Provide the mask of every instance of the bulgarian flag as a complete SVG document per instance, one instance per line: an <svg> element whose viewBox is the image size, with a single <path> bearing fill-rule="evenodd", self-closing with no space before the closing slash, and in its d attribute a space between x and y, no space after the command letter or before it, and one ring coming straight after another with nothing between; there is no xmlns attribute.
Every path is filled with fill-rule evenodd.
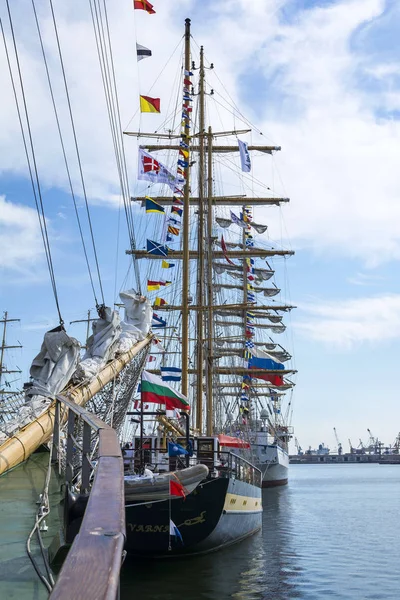
<svg viewBox="0 0 400 600"><path fill-rule="evenodd" d="M166 410L171 410L175 408L188 411L191 409L187 398L168 385L159 377L144 370L142 373L141 388L141 397L142 403L148 403L165 404Z"/></svg>

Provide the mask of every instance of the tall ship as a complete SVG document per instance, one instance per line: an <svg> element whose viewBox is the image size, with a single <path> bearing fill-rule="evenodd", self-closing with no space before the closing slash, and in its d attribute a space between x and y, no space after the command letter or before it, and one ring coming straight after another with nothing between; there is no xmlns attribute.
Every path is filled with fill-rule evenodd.
<svg viewBox="0 0 400 600"><path fill-rule="evenodd" d="M73 425L72 410L57 413L57 402L73 403L94 413L117 432L124 447L125 477L126 548L130 553L166 556L209 552L239 541L260 530L262 519L262 485L271 477L288 480L274 466L285 468L283 457L291 434L287 420L291 403L283 410L284 393L292 388L294 370L285 364L292 357L270 337L286 331L281 316L293 307L276 299L280 291L274 280L274 261L294 254L267 238L263 207L283 204L289 199L273 194L264 179L267 159L281 148L245 140L257 134L232 102L217 76L215 91L205 78L215 70L200 47L197 55L192 54L190 19L186 19L183 40L183 62L178 69L179 91L174 90L165 119L155 129L150 120L161 111L162 98L139 94L140 118L138 130L123 132L137 141L138 168L135 195L130 197L127 165L125 157L114 73L107 61L112 59L110 35L102 43L110 45L99 55L129 235L131 262L120 304L112 307L106 305L88 204L85 200L96 268L90 265L77 209L76 214L97 312L82 356L80 342L67 334L59 305L43 206L38 215L60 324L45 334L42 346L30 369L31 378L18 399L18 410L0 426L0 475L19 465L41 446L57 446L57 457L68 476L63 505L65 542L70 545L78 533L89 499L91 478L86 474L83 485L71 440L82 444L95 473L98 445ZM223 123L219 107L223 106L232 124L214 129L210 122ZM133 8L155 14L147 0L135 0ZM151 50L136 43L138 61L151 56ZM79 160L78 145L70 106L71 124ZM33 187L40 196L40 182L37 173ZM57 444L51 438L57 421ZM69 100L67 81L63 70L66 96ZM43 49L50 91L51 82ZM57 106L52 102L58 124Z"/></svg>
<svg viewBox="0 0 400 600"><path fill-rule="evenodd" d="M217 76L216 90L208 83L215 66L206 60L201 46L197 63L186 46L185 64L181 71L182 99L159 129L147 134L144 130L124 132L138 140L138 178L146 183L132 200L142 210L138 248L127 251L137 260L153 305L153 326L165 350L151 356L151 373L179 382L181 391L191 404L190 427L197 436L223 434L251 445L247 457L261 470L263 487L288 483L288 445L293 432L290 424L292 380L291 354L273 339L286 332L282 317L295 307L280 300L280 288L276 285L274 263L291 256L293 252L268 239L265 207L288 203L288 198L271 194L267 182L262 180L269 157L281 149L277 146L247 142L245 138L256 134L236 107L229 106L229 113L246 127L215 131L206 120L217 115L215 97L222 98L225 92ZM160 99L141 95L141 112L160 112ZM187 19L185 38L188 45L190 24ZM256 189L261 195L248 195L246 191ZM224 188L241 192L224 194ZM219 121L225 123L218 110Z"/></svg>

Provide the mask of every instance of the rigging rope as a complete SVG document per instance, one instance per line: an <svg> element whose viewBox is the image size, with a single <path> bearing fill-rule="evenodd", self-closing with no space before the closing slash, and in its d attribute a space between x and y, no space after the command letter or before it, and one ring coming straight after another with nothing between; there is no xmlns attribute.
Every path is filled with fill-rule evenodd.
<svg viewBox="0 0 400 600"><path fill-rule="evenodd" d="M59 302L51 252L47 229L40 183L37 167L36 158L26 100L25 93L14 31L12 18L9 4L9 0L6 0L7 9L12 37L22 97L31 153L32 154L33 168L32 171L31 159L29 152L17 94L9 55L6 40L5 34L1 20L0 21L7 62L13 90L23 141L31 182L45 252L52 288L61 327L64 322L62 318ZM32 174L34 169L35 177Z"/></svg>
<svg viewBox="0 0 400 600"><path fill-rule="evenodd" d="M61 146L68 180L78 225L88 272L92 289L96 306L98 305L94 284L86 247L79 215L71 177L64 142L54 95L49 72L47 60L36 10L35 0L32 0L32 4L39 38L49 87L53 107Z"/></svg>
<svg viewBox="0 0 400 600"><path fill-rule="evenodd" d="M49 0L52 16L58 51L65 89L69 112L74 141L79 168L82 187L91 237L99 284L102 301L103 306L105 302L97 253L93 230L86 191L79 149L73 116L69 93L64 64L60 43L57 24L52 0Z"/></svg>
<svg viewBox="0 0 400 600"><path fill-rule="evenodd" d="M120 112L113 57L106 4L103 0L104 17L101 6L100 0L89 0L93 28L101 73L108 115L116 162L128 231L130 246L133 252L136 248L136 242L133 222L133 218L129 187L129 181L127 169L124 143L121 124ZM131 254L134 268L137 291L141 294L141 289L138 265L134 254Z"/></svg>

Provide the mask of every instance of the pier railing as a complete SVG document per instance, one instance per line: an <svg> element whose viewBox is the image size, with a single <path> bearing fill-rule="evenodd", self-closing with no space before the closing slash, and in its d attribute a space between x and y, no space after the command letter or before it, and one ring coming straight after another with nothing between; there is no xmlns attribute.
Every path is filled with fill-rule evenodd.
<svg viewBox="0 0 400 600"><path fill-rule="evenodd" d="M125 539L125 521L123 463L119 442L115 430L91 413L62 396L57 396L53 442L53 460L59 459L61 413L68 408L68 425L66 459L66 482L71 482L74 474L73 459L78 449L82 454L81 492L90 490L89 499L78 534L75 538L50 596L50 600L115 600L118 594L119 578ZM98 457L93 482L90 487L93 466L90 459L90 444L92 431L97 433L99 440ZM83 421L82 443L74 437L76 419Z"/></svg>

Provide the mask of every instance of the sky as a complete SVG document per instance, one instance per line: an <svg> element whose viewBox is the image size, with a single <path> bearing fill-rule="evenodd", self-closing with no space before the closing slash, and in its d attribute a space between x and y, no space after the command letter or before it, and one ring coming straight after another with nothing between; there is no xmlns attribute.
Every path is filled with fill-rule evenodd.
<svg viewBox="0 0 400 600"><path fill-rule="evenodd" d="M345 449L368 439L367 427L389 446L400 430L397 371L400 348L400 172L398 168L400 136L400 48L397 42L400 28L400 5L393 0L217 0L154 0L155 16L133 10L131 0L108 4L123 128L158 127L166 116L138 115L138 92L160 96L169 110L185 17L191 17L194 48L204 44L207 62L215 64L215 73L210 73L210 83L221 103L229 97L264 136L253 134L255 139L283 147L268 163L254 160L256 175L275 191L292 200L280 210L267 208L256 215L269 221L271 238L295 250L295 256L285 262L279 276L287 298L298 307L286 321L298 372L293 399L293 422L296 436L303 449L323 443L335 449L334 426ZM19 365L26 381L30 361L39 350L44 331L58 324L4 51L0 43L0 87L3 96L0 117L0 308L22 321L10 327L9 344L19 340L24 348L9 353L7 366ZM123 253L128 244L88 2L53 0L66 69L106 302L112 304L125 279L130 260ZM13 0L11 7L23 75L62 313L70 334L84 339L84 325L68 325L71 320L83 319L94 305L50 102L30 0ZM48 0L35 0L58 104L86 239L89 234L59 68ZM152 58L136 64L135 41L153 50ZM127 157L135 187L136 150L127 142ZM7 14L3 2L0 12L9 48L11 44Z"/></svg>

